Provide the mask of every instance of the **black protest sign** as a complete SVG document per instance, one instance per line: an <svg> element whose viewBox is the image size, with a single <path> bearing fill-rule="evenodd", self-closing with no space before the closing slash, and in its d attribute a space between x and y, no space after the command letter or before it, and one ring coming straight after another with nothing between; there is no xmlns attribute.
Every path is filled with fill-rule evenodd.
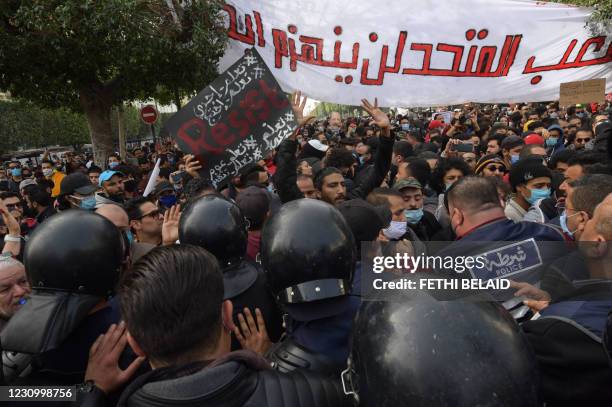
<svg viewBox="0 0 612 407"><path fill-rule="evenodd" d="M242 168L251 163L262 159L296 128L296 124L290 103L257 51L252 48L239 60L197 95L168 121L165 126L183 152L195 155L203 167L200 175L210 179L215 187L239 173Z"/></svg>

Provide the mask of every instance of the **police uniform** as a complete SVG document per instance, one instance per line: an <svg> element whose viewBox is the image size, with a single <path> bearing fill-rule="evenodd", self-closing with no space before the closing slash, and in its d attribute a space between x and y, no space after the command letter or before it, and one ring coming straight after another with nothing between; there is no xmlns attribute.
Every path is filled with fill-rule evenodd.
<svg viewBox="0 0 612 407"><path fill-rule="evenodd" d="M342 214L333 206L321 201L302 199L286 203L275 217L270 219L263 229L261 251L262 263L268 275L271 288L273 293L287 315L286 323L287 333L283 340L270 350L268 357L278 370L286 372L301 368L320 372L336 378L342 368L348 354L348 344L353 318L359 301L349 296L355 266L356 252L353 234Z"/></svg>
<svg viewBox="0 0 612 407"><path fill-rule="evenodd" d="M179 238L182 244L192 244L202 247L210 252L217 258L223 272L224 282L224 299L232 300L234 311L234 319L237 324L237 314L243 312L244 308L248 307L254 315L256 307L261 310L271 340L278 340L282 332L282 320L281 313L268 287L267 277L258 264L245 260L248 238L248 224L237 205L223 198L216 196L203 196L189 203L182 214L179 226ZM233 337L232 350L240 349L240 343Z"/></svg>
<svg viewBox="0 0 612 407"><path fill-rule="evenodd" d="M539 318L522 323L522 328L533 348L539 363L542 376L542 392L547 405L612 405L612 389L609 385L612 381L612 368L602 342L609 312L612 308L612 280L587 280L574 283L578 287L573 294L558 302L553 302L541 312Z"/></svg>

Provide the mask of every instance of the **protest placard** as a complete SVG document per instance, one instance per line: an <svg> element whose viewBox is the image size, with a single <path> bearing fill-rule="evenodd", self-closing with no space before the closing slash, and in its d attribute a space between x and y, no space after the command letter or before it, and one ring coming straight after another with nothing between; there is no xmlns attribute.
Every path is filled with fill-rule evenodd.
<svg viewBox="0 0 612 407"><path fill-rule="evenodd" d="M605 93L606 81L605 77L600 79L596 79L563 83L560 84L560 106L568 106L573 104L590 103L605 103Z"/></svg>
<svg viewBox="0 0 612 407"><path fill-rule="evenodd" d="M215 187L239 173L241 169L253 162L261 160L295 129L296 125L290 103L257 51L253 49L245 51L245 55L198 94L166 123L165 127L183 152L195 155L202 165L201 175L209 179Z"/></svg>

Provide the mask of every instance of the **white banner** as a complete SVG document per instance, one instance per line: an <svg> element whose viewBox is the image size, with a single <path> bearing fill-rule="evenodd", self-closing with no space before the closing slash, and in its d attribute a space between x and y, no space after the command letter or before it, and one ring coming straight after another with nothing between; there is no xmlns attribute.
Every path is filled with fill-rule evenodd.
<svg viewBox="0 0 612 407"><path fill-rule="evenodd" d="M246 48L256 47L286 93L299 88L310 97L329 102L358 105L363 97L370 99L377 97L381 106L428 106L469 102L533 102L559 99L559 83L598 78L607 78L607 92L612 91L612 45L609 37L591 35L585 25L591 10L552 3L518 0L389 0L372 2L348 0L227 0L225 11L230 38L226 53L220 64L220 70L224 70L241 57Z"/></svg>

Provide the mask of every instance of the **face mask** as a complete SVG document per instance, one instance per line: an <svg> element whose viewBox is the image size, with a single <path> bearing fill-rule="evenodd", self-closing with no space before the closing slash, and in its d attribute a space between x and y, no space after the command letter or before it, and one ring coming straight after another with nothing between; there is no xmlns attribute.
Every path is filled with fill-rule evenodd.
<svg viewBox="0 0 612 407"><path fill-rule="evenodd" d="M448 191L450 188L454 183L450 182L452 183L445 183L445 191Z"/></svg>
<svg viewBox="0 0 612 407"><path fill-rule="evenodd" d="M359 161L360 165L363 165L365 162L365 158L363 156L359 156Z"/></svg>
<svg viewBox="0 0 612 407"><path fill-rule="evenodd" d="M531 189L531 196L525 199L532 205L534 205L538 200L545 199L550 197L551 192L550 188L546 188L542 189Z"/></svg>
<svg viewBox="0 0 612 407"><path fill-rule="evenodd" d="M159 198L159 201L164 207L169 208L176 204L177 198L175 195L167 195Z"/></svg>
<svg viewBox="0 0 612 407"><path fill-rule="evenodd" d="M398 239L402 237L406 232L407 226L405 222L395 221L391 221L390 227L383 229L383 233L387 238L392 239Z"/></svg>
<svg viewBox="0 0 612 407"><path fill-rule="evenodd" d="M559 117L558 113L557 112L553 112L549 114L550 118L554 119L558 119Z"/></svg>
<svg viewBox="0 0 612 407"><path fill-rule="evenodd" d="M274 192L274 185L272 184L268 184L267 186L267 190L272 193Z"/></svg>
<svg viewBox="0 0 612 407"><path fill-rule="evenodd" d="M53 169L51 168L46 168L42 170L43 175L46 177L50 177L53 173Z"/></svg>
<svg viewBox="0 0 612 407"><path fill-rule="evenodd" d="M86 210L94 210L96 205L96 201L95 196L92 195L85 198L81 200L80 204L80 208Z"/></svg>
<svg viewBox="0 0 612 407"><path fill-rule="evenodd" d="M419 209L409 210L405 210L404 213L407 219L407 222L411 224L416 224L422 219L423 215L423 210L424 209L420 208Z"/></svg>
<svg viewBox="0 0 612 407"><path fill-rule="evenodd" d="M574 216L578 214L578 212L574 213L574 214L568 217L566 212L564 211L562 215L560 217L560 225L562 229L568 236L573 237L574 237L574 235L575 231L570 231L567 225L567 219Z"/></svg>
<svg viewBox="0 0 612 407"><path fill-rule="evenodd" d="M118 162L110 162L109 164L109 168L111 169L115 169L119 164Z"/></svg>
<svg viewBox="0 0 612 407"><path fill-rule="evenodd" d="M584 148L586 150L593 150L594 148L594 140L590 140L589 142L585 143Z"/></svg>
<svg viewBox="0 0 612 407"><path fill-rule="evenodd" d="M24 216L27 218L32 218L36 217L38 213L37 213L36 209L35 209L28 206L25 208L24 209Z"/></svg>
<svg viewBox="0 0 612 407"><path fill-rule="evenodd" d="M551 147L556 145L558 141L558 138L556 137L549 137L545 142L546 146Z"/></svg>
<svg viewBox="0 0 612 407"><path fill-rule="evenodd" d="M410 127L410 125L408 124L401 124L401 129L404 131L409 131Z"/></svg>
<svg viewBox="0 0 612 407"><path fill-rule="evenodd" d="M519 155L512 155L511 154L510 159L511 164L514 164L518 162L519 160Z"/></svg>
<svg viewBox="0 0 612 407"><path fill-rule="evenodd" d="M129 230L126 232L126 236L128 241L131 246L134 240L133 234L132 234L131 230Z"/></svg>
<svg viewBox="0 0 612 407"><path fill-rule="evenodd" d="M15 177L21 177L22 175L22 169L20 168L16 168L12 169L12 175Z"/></svg>
<svg viewBox="0 0 612 407"><path fill-rule="evenodd" d="M580 113L576 113L576 116L579 118L583 118L585 116L584 112L578 112Z"/></svg>

